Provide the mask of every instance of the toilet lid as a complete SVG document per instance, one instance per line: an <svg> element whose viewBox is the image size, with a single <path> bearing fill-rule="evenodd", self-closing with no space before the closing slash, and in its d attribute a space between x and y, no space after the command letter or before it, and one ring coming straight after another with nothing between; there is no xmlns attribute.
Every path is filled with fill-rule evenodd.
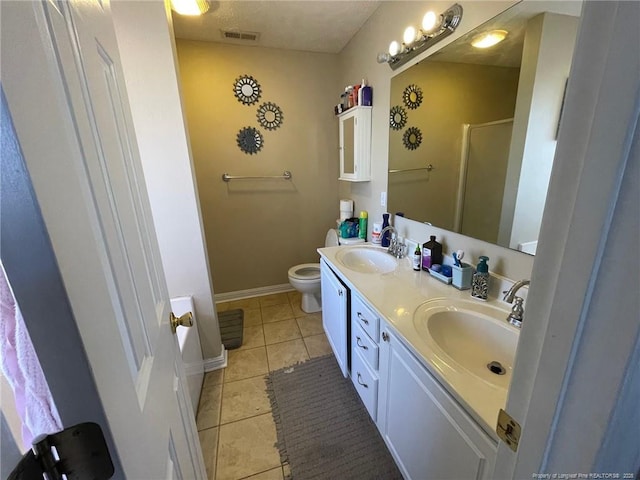
<svg viewBox="0 0 640 480"><path fill-rule="evenodd" d="M325 247L330 247L339 245L338 237L336 229L329 229L326 235L325 242Z"/></svg>
<svg viewBox="0 0 640 480"><path fill-rule="evenodd" d="M320 278L320 263L308 263L306 264L302 264L292 267L288 272L289 277L300 280L312 280Z"/></svg>

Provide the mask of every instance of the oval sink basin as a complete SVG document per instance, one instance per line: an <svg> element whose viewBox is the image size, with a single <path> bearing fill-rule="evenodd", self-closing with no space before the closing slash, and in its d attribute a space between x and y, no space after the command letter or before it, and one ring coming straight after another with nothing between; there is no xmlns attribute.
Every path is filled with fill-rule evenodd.
<svg viewBox="0 0 640 480"><path fill-rule="evenodd" d="M352 247L345 248L336 254L336 258L343 266L354 271L362 273L387 273L396 269L397 265L397 260L382 248L369 246Z"/></svg>
<svg viewBox="0 0 640 480"><path fill-rule="evenodd" d="M509 311L491 305L483 304L472 300L450 299L443 298L426 302L418 308L414 316L414 325L422 339L429 342L444 363L454 369L459 366L476 376L494 385L506 388L509 384L517 346L519 331L505 321Z"/></svg>

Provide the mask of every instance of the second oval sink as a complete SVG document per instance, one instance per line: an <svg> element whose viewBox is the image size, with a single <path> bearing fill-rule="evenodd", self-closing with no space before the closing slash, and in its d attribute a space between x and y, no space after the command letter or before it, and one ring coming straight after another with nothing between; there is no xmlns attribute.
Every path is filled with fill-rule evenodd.
<svg viewBox="0 0 640 480"><path fill-rule="evenodd" d="M451 368L456 368L456 364L493 385L506 388L510 380L518 339L518 331L505 321L508 311L486 304L481 304L472 300L448 299L430 300L418 308L414 316L414 326L422 339L432 344L433 350L439 350L440 356Z"/></svg>
<svg viewBox="0 0 640 480"><path fill-rule="evenodd" d="M341 264L350 269L362 273L387 273L396 269L397 265L397 260L389 254L383 248L370 246L347 247L336 254L336 258Z"/></svg>

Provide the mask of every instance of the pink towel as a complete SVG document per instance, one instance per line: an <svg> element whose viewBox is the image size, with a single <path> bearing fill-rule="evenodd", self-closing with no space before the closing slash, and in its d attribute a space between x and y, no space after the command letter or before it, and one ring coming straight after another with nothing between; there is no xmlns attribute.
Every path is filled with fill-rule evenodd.
<svg viewBox="0 0 640 480"><path fill-rule="evenodd" d="M62 430L61 422L38 359L25 326L22 316L10 287L3 267L0 262L0 367L13 391L18 414L22 421L22 434L23 448L27 451L31 446L33 438L40 434L50 434Z"/></svg>

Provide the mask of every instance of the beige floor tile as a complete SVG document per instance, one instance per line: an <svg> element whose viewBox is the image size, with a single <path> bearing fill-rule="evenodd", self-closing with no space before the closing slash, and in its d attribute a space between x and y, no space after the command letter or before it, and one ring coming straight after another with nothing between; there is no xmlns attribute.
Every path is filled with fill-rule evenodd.
<svg viewBox="0 0 640 480"><path fill-rule="evenodd" d="M266 345L265 344L265 339L262 325L256 326L244 327L243 332L243 339L241 347L238 349L248 349Z"/></svg>
<svg viewBox="0 0 640 480"><path fill-rule="evenodd" d="M272 294L258 297L261 307L263 307L284 304L289 304L289 298L287 292Z"/></svg>
<svg viewBox="0 0 640 480"><path fill-rule="evenodd" d="M266 346L270 370L273 371L310 359L306 348L302 339L293 340Z"/></svg>
<svg viewBox="0 0 640 480"><path fill-rule="evenodd" d="M256 348L243 350L230 350L228 356L228 365L225 372L224 381L228 382L261 375L268 372L267 360L265 346Z"/></svg>
<svg viewBox="0 0 640 480"><path fill-rule="evenodd" d="M259 376L248 379L231 382L225 384L222 398L221 424L223 424L266 413L271 412L271 406L269 398L266 391L266 384L264 376Z"/></svg>
<svg viewBox="0 0 640 480"><path fill-rule="evenodd" d="M279 468L272 469L265 472L259 473L259 474L246 477L245 476L246 480L283 480L283 471L281 467L277 467Z"/></svg>
<svg viewBox="0 0 640 480"><path fill-rule="evenodd" d="M258 297L247 298L228 302L229 304L229 309L252 309L260 307L260 303Z"/></svg>
<svg viewBox="0 0 640 480"><path fill-rule="evenodd" d="M289 303L284 304L274 305L261 307L263 323L267 323L290 319L294 319L294 314L292 309Z"/></svg>
<svg viewBox="0 0 640 480"><path fill-rule="evenodd" d="M219 302L221 303L216 303L216 309L218 312L222 312L228 310L229 308L229 302Z"/></svg>
<svg viewBox="0 0 640 480"><path fill-rule="evenodd" d="M204 430L218 425L219 424L222 389L222 385L211 385L202 389L198 410L196 422L198 430Z"/></svg>
<svg viewBox="0 0 640 480"><path fill-rule="evenodd" d="M244 315L243 326L245 327L261 325L262 323L262 316L260 308L252 308L250 309L244 309Z"/></svg>
<svg viewBox="0 0 640 480"><path fill-rule="evenodd" d="M200 442L207 474L208 480L215 480L216 457L218 442L218 438L219 428L211 428L206 430L198 432Z"/></svg>
<svg viewBox="0 0 640 480"><path fill-rule="evenodd" d="M290 291L292 292L287 292L288 297L291 304L300 304L302 295L301 292L297 291Z"/></svg>
<svg viewBox="0 0 640 480"><path fill-rule="evenodd" d="M332 353L331 347L324 333L320 334L306 337L303 339L308 351L309 356L312 358Z"/></svg>
<svg viewBox="0 0 640 480"><path fill-rule="evenodd" d="M263 324L265 343L268 345L301 338L301 334L295 319L287 320L270 323Z"/></svg>
<svg viewBox="0 0 640 480"><path fill-rule="evenodd" d="M282 467L284 478L290 478L291 476L291 471L290 466L288 463L284 463L283 462Z"/></svg>
<svg viewBox="0 0 640 480"><path fill-rule="evenodd" d="M317 335L324 332L322 321L322 314L320 312L312 314L308 314L302 317L296 318L297 323L303 337Z"/></svg>
<svg viewBox="0 0 640 480"><path fill-rule="evenodd" d="M223 383L225 369L221 368L210 372L206 372L204 376L203 386L203 390L207 388L208 386L219 385Z"/></svg>
<svg viewBox="0 0 640 480"><path fill-rule="evenodd" d="M292 312L293 310L294 316L296 318L305 316L310 314L303 311L301 307L301 301L299 300L296 302L291 301Z"/></svg>
<svg viewBox="0 0 640 480"><path fill-rule="evenodd" d="M276 440L276 429L271 413L246 419L220 426L216 480L233 480L243 478L250 475L271 470L281 465L278 451L275 446Z"/></svg>

